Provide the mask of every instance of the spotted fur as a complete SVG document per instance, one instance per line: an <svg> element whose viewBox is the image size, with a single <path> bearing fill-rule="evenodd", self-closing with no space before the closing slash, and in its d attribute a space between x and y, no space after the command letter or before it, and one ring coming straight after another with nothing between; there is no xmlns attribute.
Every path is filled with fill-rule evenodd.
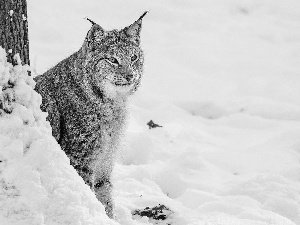
<svg viewBox="0 0 300 225"><path fill-rule="evenodd" d="M111 174L113 167L114 158L124 126L126 118L126 104L128 96L136 91L142 78L144 57L140 45L141 17L131 25L121 30L105 31L99 24L94 24L88 33L81 49L52 68L42 75L37 77L35 90L42 95L42 110L48 112L48 119L52 127L52 134L70 159L71 164L95 193L97 197L104 205L108 216L113 217L113 203L111 195L112 186L111 181Z"/></svg>

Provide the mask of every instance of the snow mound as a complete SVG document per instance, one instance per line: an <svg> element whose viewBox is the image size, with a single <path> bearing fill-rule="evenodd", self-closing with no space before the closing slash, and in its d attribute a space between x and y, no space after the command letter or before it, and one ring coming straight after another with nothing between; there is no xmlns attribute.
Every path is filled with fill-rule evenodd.
<svg viewBox="0 0 300 225"><path fill-rule="evenodd" d="M6 52L0 47L0 160L0 224L3 225L30 225L81 224L89 225L96 224L117 224L106 216L103 205L98 201L93 193L70 164L68 158L54 139L51 134L51 128L48 122L46 122L46 114L40 110L41 96L33 90L35 83L27 71L31 68L27 66L18 65L14 67L6 61Z"/></svg>

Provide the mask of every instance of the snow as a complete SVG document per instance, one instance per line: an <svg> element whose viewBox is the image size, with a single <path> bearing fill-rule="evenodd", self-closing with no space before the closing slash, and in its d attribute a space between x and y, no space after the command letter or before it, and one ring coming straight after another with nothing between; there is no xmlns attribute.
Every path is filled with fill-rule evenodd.
<svg viewBox="0 0 300 225"><path fill-rule="evenodd" d="M25 21L27 20L27 18L23 13L22 15L22 20Z"/></svg>
<svg viewBox="0 0 300 225"><path fill-rule="evenodd" d="M82 17L88 17L106 29L122 28L132 23L147 9L151 12L143 19L142 44L145 51L145 74L142 87L132 99L127 131L113 175L114 195L116 206L116 223L123 225L150 224L155 222L145 217L131 217L133 211L162 204L173 211L166 221L158 221L157 224L196 225L300 225L300 184L299 180L300 166L299 162L300 156L300 63L300 2L296 0L281 1L277 0L212 0L160 1L156 0L104 1L91 0L88 4L82 0L48 1L28 0L28 13L31 54L37 71L43 72L79 48L91 24ZM84 221L107 221L103 224L113 224L104 214L103 207L97 203L93 195L69 165L67 159L49 135L49 126L44 120L45 116L39 112L39 125L30 108L18 106L9 118L1 118L1 147L9 143L0 153L11 163L1 167L1 179L11 182L21 193L17 197L14 189L6 188L0 206L8 206L1 213L0 224L31 224L35 221L42 221L46 224L68 224L68 220L76 224L80 218ZM20 101L30 105L29 90L24 79L18 83ZM0 66L0 85L8 81L8 66ZM164 127L149 130L146 124L151 120ZM30 142L37 143L28 149L25 155L23 147ZM54 188L58 188L58 193L50 192ZM6 214L10 211L21 213ZM28 121L29 125L24 125L24 121Z"/></svg>
<svg viewBox="0 0 300 225"><path fill-rule="evenodd" d="M19 64L14 67L9 63L6 62L6 52L0 47L0 87L1 91L0 96L1 101L0 122L0 202L0 225L15 225L20 224L24 225L61 224L116 224L106 216L103 205L99 203L95 196L70 164L68 158L60 148L56 140L52 137L50 124L46 120L46 114L41 111L39 107L41 103L41 96L33 90L35 83L32 78L27 72L30 68ZM16 100L9 104L3 104L8 98ZM8 108L11 113L7 113L2 110ZM16 60L20 63L20 57Z"/></svg>

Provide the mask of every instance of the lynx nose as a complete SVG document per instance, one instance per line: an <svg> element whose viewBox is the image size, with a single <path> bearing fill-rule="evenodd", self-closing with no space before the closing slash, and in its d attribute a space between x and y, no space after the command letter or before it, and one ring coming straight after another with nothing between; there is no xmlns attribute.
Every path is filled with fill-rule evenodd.
<svg viewBox="0 0 300 225"><path fill-rule="evenodd" d="M132 69L125 66L123 66L120 68L121 70L120 72L122 76L127 82L132 82L134 78L134 75Z"/></svg>
<svg viewBox="0 0 300 225"><path fill-rule="evenodd" d="M127 74L127 76L125 78L127 81L128 82L132 81L134 76L132 75L134 74Z"/></svg>

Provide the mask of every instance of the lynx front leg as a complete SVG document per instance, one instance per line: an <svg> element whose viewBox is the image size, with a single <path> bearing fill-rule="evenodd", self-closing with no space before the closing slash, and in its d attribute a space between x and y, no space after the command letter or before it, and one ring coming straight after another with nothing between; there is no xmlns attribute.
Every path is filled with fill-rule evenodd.
<svg viewBox="0 0 300 225"><path fill-rule="evenodd" d="M103 177L100 179L96 179L96 181L94 187L94 191L97 198L105 207L106 214L111 218L113 219L114 217L114 206L111 193L112 193L112 185L109 177Z"/></svg>
<svg viewBox="0 0 300 225"><path fill-rule="evenodd" d="M80 176L82 177L86 184L90 186L90 187L94 192L97 198L105 207L106 214L111 218L113 219L114 217L114 207L111 193L112 191L112 185L110 181L110 177L111 169L104 169L100 171L99 170L95 173L87 164L78 164L74 166Z"/></svg>
<svg viewBox="0 0 300 225"><path fill-rule="evenodd" d="M108 151L112 148L110 148L106 145L102 145L101 148L101 153L97 156L97 160L94 163L93 185L93 189L97 198L105 207L106 214L111 218L113 219L114 217L114 206L112 196L112 188L113 190L111 179L111 175L113 167L113 155L111 151Z"/></svg>

